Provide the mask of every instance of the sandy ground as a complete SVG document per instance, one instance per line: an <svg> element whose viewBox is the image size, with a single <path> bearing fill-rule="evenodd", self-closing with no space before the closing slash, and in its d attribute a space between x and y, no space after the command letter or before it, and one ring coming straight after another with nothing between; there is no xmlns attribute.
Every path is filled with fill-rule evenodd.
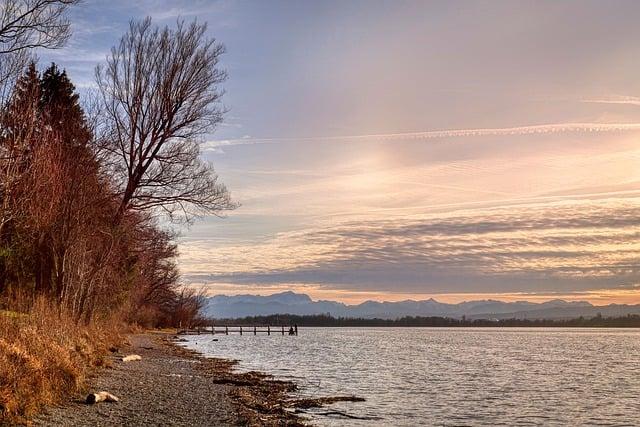
<svg viewBox="0 0 640 427"><path fill-rule="evenodd" d="M231 362L200 357L168 342L168 337L152 334L134 335L129 338L131 345L122 348L111 356L113 368L100 370L91 382L91 392L107 391L121 399L116 403L103 402L92 405L86 403L86 395L73 397L65 406L50 408L32 422L37 426L248 426L268 425L289 426L303 425L300 419L283 410L281 402L288 385L275 384L266 377L258 375L251 377L231 373ZM122 356L136 354L141 356L141 361L123 362ZM256 396L263 396L263 403L256 402ZM277 388L275 395L270 390Z"/></svg>

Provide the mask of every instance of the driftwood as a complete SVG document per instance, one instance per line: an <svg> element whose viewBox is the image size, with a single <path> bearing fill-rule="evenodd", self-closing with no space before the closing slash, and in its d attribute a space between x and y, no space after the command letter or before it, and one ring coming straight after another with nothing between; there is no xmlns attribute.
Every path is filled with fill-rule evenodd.
<svg viewBox="0 0 640 427"><path fill-rule="evenodd" d="M331 411L325 412L319 413L321 412L314 412L314 415L321 416L323 416L338 415L346 418L362 420L378 420L381 418L375 417L363 417L351 415L340 411L333 410ZM301 411L301 412L306 413L305 411Z"/></svg>
<svg viewBox="0 0 640 427"><path fill-rule="evenodd" d="M336 402L361 402L366 400L364 398L353 396L331 396L326 397L307 399L299 399L287 402L288 404L296 408L296 413L301 413L308 414L309 412L304 410L311 408L320 408ZM335 415L351 419L366 420L378 420L381 418L375 417L365 417L353 415L340 411L332 409L324 412L313 412L313 415L318 416L335 416Z"/></svg>
<svg viewBox="0 0 640 427"><path fill-rule="evenodd" d="M304 409L315 408L321 408L336 402L363 402L364 398L353 396L332 396L316 398L294 399L288 399L288 394L297 389L295 382L276 380L271 376L262 372L251 371L244 373L236 373L232 375L223 375L212 379L215 383L241 386L231 392L242 406L247 410L259 415L267 425L273 415L289 426L302 426L307 425L292 417L294 413L305 413ZM336 415L354 419L373 419L364 417L359 417L335 410L329 410L313 414L323 416Z"/></svg>
<svg viewBox="0 0 640 427"><path fill-rule="evenodd" d="M122 357L122 361L124 362L139 361L141 360L141 356L136 354L131 354L133 355L129 355Z"/></svg>
<svg viewBox="0 0 640 427"><path fill-rule="evenodd" d="M307 407L321 407L328 404L340 401L363 401L364 399L352 396L325 397L316 399L291 399L290 393L297 389L296 384L290 381L275 380L272 375L261 372L252 371L243 373L232 372L238 361L213 358L203 358L196 350L189 350L183 347L173 346L174 350L179 352L182 356L199 360L198 366L211 381L221 384L236 385L227 390L237 405L240 414L250 421L245 425L259 427L270 426L305 427L309 425L295 413L298 403Z"/></svg>
<svg viewBox="0 0 640 427"><path fill-rule="evenodd" d="M86 401L87 404L93 404L101 402L118 402L119 400L117 397L106 391L101 391L96 393L92 393L87 396Z"/></svg>
<svg viewBox="0 0 640 427"><path fill-rule="evenodd" d="M307 399L300 399L289 401L287 402L289 406L302 409L315 408L321 407L337 402L362 402L366 400L360 397L352 396L330 396L328 397L315 398Z"/></svg>

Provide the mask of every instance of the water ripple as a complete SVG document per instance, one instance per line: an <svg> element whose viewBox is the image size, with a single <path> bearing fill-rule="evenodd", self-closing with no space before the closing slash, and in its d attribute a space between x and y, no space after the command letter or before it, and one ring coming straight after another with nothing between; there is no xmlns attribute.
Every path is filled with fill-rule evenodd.
<svg viewBox="0 0 640 427"><path fill-rule="evenodd" d="M366 398L365 403L341 402L310 415L314 423L321 426L541 426L611 426L640 425L640 370L638 362L640 351L640 330L578 329L498 329L392 328L303 328L299 337L222 335L217 342L191 338L186 345L210 356L240 360L239 370L263 370L285 379L292 379L300 385L299 397L315 397L333 395L354 395ZM368 419L360 420L331 415L332 411Z"/></svg>

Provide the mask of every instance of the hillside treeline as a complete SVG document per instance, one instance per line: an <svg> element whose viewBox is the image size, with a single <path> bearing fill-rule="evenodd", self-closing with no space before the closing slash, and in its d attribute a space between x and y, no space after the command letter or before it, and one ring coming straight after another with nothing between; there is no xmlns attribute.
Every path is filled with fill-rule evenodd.
<svg viewBox="0 0 640 427"><path fill-rule="evenodd" d="M206 25L178 23L176 29L154 27L149 19L130 23L130 28L96 71L96 89L81 100L61 63L41 67L31 55L31 48L63 44L69 34L53 34L49 45L41 37L66 24L61 13L77 1L46 1L29 0L8 2L15 8L13 19L22 19L32 34L6 18L0 22L0 55L2 110L0 117L0 297L3 308L10 310L17 295L43 296L85 324L95 319L120 313L125 321L146 326L166 326L190 322L197 312L201 299L196 292L181 286L176 263L177 251L173 226L190 222L202 213L217 214L234 206L225 187L219 183L211 166L200 159L198 142L221 121L223 111L218 105L222 92L216 87L227 77L217 64L224 47L205 36ZM24 18L30 13L27 7L39 8L51 22L37 22L41 15ZM4 8L2 14L11 14L11 9Z"/></svg>
<svg viewBox="0 0 640 427"><path fill-rule="evenodd" d="M486 319L457 319L445 317L429 316L431 317L408 316L397 319L378 319L333 317L327 314L311 315L300 315L279 314L266 316L253 316L237 319L211 319L201 322L201 326L216 325L245 325L249 326L258 325L297 325L301 327L619 327L640 328L640 315L629 315L621 317L607 317L597 316L589 318L582 317L570 319L498 319L494 320Z"/></svg>

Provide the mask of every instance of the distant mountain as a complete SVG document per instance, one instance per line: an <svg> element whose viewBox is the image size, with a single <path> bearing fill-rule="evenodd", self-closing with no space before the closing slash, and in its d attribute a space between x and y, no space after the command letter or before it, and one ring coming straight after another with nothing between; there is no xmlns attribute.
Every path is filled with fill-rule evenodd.
<svg viewBox="0 0 640 427"><path fill-rule="evenodd" d="M358 305L347 305L339 302L322 300L314 301L306 294L297 294L293 292L285 292L267 296L249 295L226 296L218 295L207 299L203 312L205 316L213 318L240 318L250 316L281 314L310 315L321 314L329 314L334 317L395 319L407 316L435 316L457 318L465 317L471 319L561 319L576 318L582 316L587 318L599 315L606 317L617 317L632 314L640 314L640 305L622 305L594 306L585 301L569 302L562 300L555 300L539 303L523 301L513 302L504 302L493 300L484 300L465 302L454 304L441 303L433 299L419 301L409 300L397 302L385 302L367 301Z"/></svg>

